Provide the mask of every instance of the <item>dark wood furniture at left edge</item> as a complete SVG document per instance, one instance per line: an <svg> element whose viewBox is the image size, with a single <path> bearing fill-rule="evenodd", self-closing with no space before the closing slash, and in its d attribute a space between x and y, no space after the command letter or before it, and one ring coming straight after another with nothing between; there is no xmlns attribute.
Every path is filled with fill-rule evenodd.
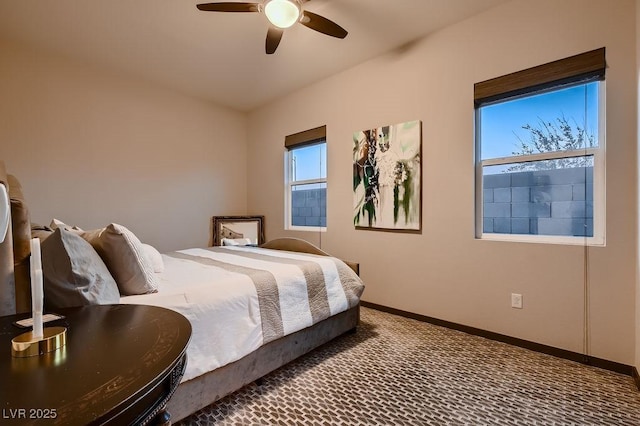
<svg viewBox="0 0 640 426"><path fill-rule="evenodd" d="M136 305L106 305L64 309L54 312L64 315L64 319L46 323L45 326L67 326L66 345L52 353L26 358L11 357L11 339L28 330L16 327L13 322L30 316L23 314L0 317L0 422L7 425L38 424L90 425L111 424L123 425L169 424L170 416L165 410L168 401L180 382L186 363L186 350L191 334L191 326L188 320L179 313L160 307Z"/></svg>

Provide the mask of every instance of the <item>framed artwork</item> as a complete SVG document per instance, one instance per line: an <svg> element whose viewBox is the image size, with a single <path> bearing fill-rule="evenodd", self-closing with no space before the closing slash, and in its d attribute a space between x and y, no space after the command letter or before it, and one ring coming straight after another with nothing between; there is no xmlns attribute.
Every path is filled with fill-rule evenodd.
<svg viewBox="0 0 640 426"><path fill-rule="evenodd" d="M353 137L353 166L354 226L358 229L382 230L401 232L421 232L421 159L422 125L421 121L411 121L402 123L354 132Z"/></svg>
<svg viewBox="0 0 640 426"><path fill-rule="evenodd" d="M256 245L260 245L264 243L264 231L263 226L264 220L264 216L213 216L212 239L213 246L218 246L222 245L222 239L239 240L249 239L251 244Z"/></svg>

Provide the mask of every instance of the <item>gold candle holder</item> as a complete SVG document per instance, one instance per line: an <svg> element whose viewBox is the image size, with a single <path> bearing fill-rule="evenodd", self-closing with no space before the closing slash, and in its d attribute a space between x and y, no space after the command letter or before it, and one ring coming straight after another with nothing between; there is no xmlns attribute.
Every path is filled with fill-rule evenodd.
<svg viewBox="0 0 640 426"><path fill-rule="evenodd" d="M45 327L43 330L43 337L39 338L35 338L32 331L24 333L12 339L12 356L20 358L36 356L56 351L66 344L66 327Z"/></svg>

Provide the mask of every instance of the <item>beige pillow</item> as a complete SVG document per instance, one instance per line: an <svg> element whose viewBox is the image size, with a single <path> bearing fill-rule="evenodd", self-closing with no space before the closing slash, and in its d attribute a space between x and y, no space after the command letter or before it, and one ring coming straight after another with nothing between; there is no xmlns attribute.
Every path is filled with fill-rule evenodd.
<svg viewBox="0 0 640 426"><path fill-rule="evenodd" d="M50 309L97 304L119 304L120 295L115 281L102 260L90 244L78 235L63 228L59 228L41 243L45 304Z"/></svg>
<svg viewBox="0 0 640 426"><path fill-rule="evenodd" d="M110 224L95 237L89 240L104 261L115 280L122 295L129 295L144 294L157 292L157 284L151 263L147 257L141 242L132 232L122 225Z"/></svg>

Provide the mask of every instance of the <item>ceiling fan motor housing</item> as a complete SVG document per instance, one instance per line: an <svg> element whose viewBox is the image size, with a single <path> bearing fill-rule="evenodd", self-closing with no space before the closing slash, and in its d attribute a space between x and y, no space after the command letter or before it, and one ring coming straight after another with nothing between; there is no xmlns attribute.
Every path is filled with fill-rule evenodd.
<svg viewBox="0 0 640 426"><path fill-rule="evenodd" d="M302 8L300 2L297 0L265 0L261 7L271 24L281 29L285 29L290 27L300 20L302 13Z"/></svg>

